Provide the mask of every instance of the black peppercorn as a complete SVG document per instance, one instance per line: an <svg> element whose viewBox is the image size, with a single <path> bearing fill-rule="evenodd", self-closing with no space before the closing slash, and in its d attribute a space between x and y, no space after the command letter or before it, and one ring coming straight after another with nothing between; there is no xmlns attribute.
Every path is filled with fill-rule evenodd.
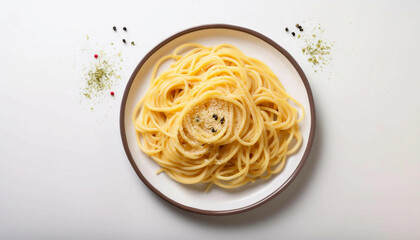
<svg viewBox="0 0 420 240"><path fill-rule="evenodd" d="M225 120L223 116L220 121L221 124L224 124Z"/></svg>
<svg viewBox="0 0 420 240"><path fill-rule="evenodd" d="M213 114L212 119L213 117L216 121L218 118L219 117L215 114Z"/></svg>
<svg viewBox="0 0 420 240"><path fill-rule="evenodd" d="M122 28L124 29L122 30L127 31L127 28L125 27Z"/></svg>
<svg viewBox="0 0 420 240"><path fill-rule="evenodd" d="M215 130L212 126L211 131L214 133L218 131L216 130Z"/></svg>
<svg viewBox="0 0 420 240"><path fill-rule="evenodd" d="M113 30L116 31L117 30L116 26L113 26Z"/></svg>
<svg viewBox="0 0 420 240"><path fill-rule="evenodd" d="M286 27L285 30L287 32L290 30Z"/></svg>
<svg viewBox="0 0 420 240"><path fill-rule="evenodd" d="M295 32L292 32L292 36L295 36Z"/></svg>
<svg viewBox="0 0 420 240"><path fill-rule="evenodd" d="M125 39L121 40L124 42L122 43L126 43L126 40Z"/></svg>

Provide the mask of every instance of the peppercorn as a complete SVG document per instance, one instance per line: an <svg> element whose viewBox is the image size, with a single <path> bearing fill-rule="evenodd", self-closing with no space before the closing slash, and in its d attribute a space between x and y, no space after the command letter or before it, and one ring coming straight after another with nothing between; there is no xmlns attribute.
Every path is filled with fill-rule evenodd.
<svg viewBox="0 0 420 240"><path fill-rule="evenodd" d="M121 40L124 42L122 43L126 43L126 40L125 39Z"/></svg>
<svg viewBox="0 0 420 240"><path fill-rule="evenodd" d="M292 36L295 36L295 32L292 32Z"/></svg>
<svg viewBox="0 0 420 240"><path fill-rule="evenodd" d="M213 117L216 121L218 118L219 117L215 114L213 114L212 119Z"/></svg>
<svg viewBox="0 0 420 240"><path fill-rule="evenodd" d="M116 26L113 26L113 30L116 31L117 31L117 30Z"/></svg>
<svg viewBox="0 0 420 240"><path fill-rule="evenodd" d="M214 133L218 131L216 130L215 130L212 126L211 131Z"/></svg>
<svg viewBox="0 0 420 240"><path fill-rule="evenodd" d="M220 121L221 124L224 124L225 120L223 116Z"/></svg>
<svg viewBox="0 0 420 240"><path fill-rule="evenodd" d="M302 32L303 31L303 27L301 25L297 24L296 25L296 26L299 30L300 31Z"/></svg>
<svg viewBox="0 0 420 240"><path fill-rule="evenodd" d="M287 32L290 30L286 27L285 30Z"/></svg>
<svg viewBox="0 0 420 240"><path fill-rule="evenodd" d="M122 28L124 29L122 30L127 31L127 28L125 27Z"/></svg>

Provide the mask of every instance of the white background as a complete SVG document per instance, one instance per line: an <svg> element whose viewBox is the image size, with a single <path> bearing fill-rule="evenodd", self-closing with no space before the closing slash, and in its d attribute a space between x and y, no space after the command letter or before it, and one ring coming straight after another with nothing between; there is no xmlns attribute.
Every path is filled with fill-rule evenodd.
<svg viewBox="0 0 420 240"><path fill-rule="evenodd" d="M0 1L0 239L279 239L420 239L420 79L419 75L420 33L420 1L278 1L152 1L148 2L22 1ZM185 28L210 23L228 23L250 28L267 35L289 51L303 68L311 85L316 103L317 121L315 142L306 165L295 181L281 194L261 207L242 214L223 217L203 216L182 211L158 198L138 178L125 156L119 133L119 110L122 92L131 73L142 57L161 40ZM93 53L101 49L112 54L111 41L117 50L122 52L121 79L114 89L116 97L105 96L103 101L94 105L94 110L80 97L83 66L91 61ZM319 25L325 29L322 39L335 43L329 64L320 72L315 72L301 52L302 42L285 33L283 28L298 23L306 26ZM136 47L118 45L123 37L136 42ZM113 25L129 27L127 33L111 31Z"/></svg>

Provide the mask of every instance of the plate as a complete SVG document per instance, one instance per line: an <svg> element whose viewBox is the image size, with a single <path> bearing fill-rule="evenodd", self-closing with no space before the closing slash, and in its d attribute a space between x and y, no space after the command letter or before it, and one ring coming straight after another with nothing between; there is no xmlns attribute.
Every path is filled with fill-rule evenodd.
<svg viewBox="0 0 420 240"><path fill-rule="evenodd" d="M126 87L122 101L120 113L120 128L123 145L129 161L137 174L147 187L164 200L182 209L196 213L212 215L225 215L237 213L252 209L268 201L284 190L297 175L302 168L308 156L314 138L315 126L315 111L312 93L307 79L301 68L289 53L272 40L258 32L238 26L219 24L212 24L191 28L178 33L161 42L142 59L134 71ZM298 152L288 157L284 170L267 180L260 179L253 184L249 184L235 189L223 189L215 186L208 192L204 192L201 185L186 185L178 183L163 174L155 175L160 166L139 149L136 140L136 133L132 120L132 115L134 107L147 90L150 83L153 66L161 57L170 53L181 44L190 42L197 43L208 46L213 46L224 43L232 44L238 47L245 55L259 59L269 66L278 77L288 93L302 104L306 112L306 116L299 126L302 134L303 140L302 146ZM168 65L164 65L159 69L165 69Z"/></svg>

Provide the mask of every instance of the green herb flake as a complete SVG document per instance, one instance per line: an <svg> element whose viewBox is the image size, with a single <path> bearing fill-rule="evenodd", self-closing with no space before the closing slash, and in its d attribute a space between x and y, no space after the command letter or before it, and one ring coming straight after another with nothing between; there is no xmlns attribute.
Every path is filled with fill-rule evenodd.
<svg viewBox="0 0 420 240"><path fill-rule="evenodd" d="M307 60L310 63L314 66L319 66L322 68L323 65L327 64L330 59L329 55L331 54L331 50L332 44L318 38L316 38L316 34L312 34L311 37L302 36L305 42L305 46L302 49L302 53L308 56Z"/></svg>
<svg viewBox="0 0 420 240"><path fill-rule="evenodd" d="M101 95L112 88L114 85L116 80L121 78L116 72L116 67L112 64L106 58L102 60L95 60L92 66L88 70L85 76L85 85L82 92L83 96L88 99L92 99ZM101 56L105 56L105 53L101 51Z"/></svg>
<svg viewBox="0 0 420 240"><path fill-rule="evenodd" d="M83 93L83 94L86 98L91 99L91 95L87 93Z"/></svg>

